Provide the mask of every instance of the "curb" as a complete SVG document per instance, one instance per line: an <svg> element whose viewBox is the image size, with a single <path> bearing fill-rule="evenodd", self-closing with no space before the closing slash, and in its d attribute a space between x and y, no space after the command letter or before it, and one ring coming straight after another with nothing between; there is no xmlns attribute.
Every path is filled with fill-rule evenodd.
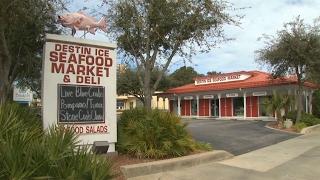
<svg viewBox="0 0 320 180"><path fill-rule="evenodd" d="M126 179L129 178L151 174L168 171L176 170L182 168L194 166L203 163L218 161L230 158L234 156L228 152L220 150L216 150L214 151L213 151L197 154L181 157L176 158L157 161L145 163L136 164L123 166L120 167L121 172L122 172Z"/></svg>
<svg viewBox="0 0 320 180"><path fill-rule="evenodd" d="M292 134L301 135L304 133L300 132L301 133L296 132L292 132L279 129L271 127L267 125L263 127L265 127L266 128L278 131L287 133Z"/></svg>
<svg viewBox="0 0 320 180"><path fill-rule="evenodd" d="M299 132L302 134L308 134L313 132L316 131L320 132L320 124L316 124L318 125L311 126L304 128Z"/></svg>

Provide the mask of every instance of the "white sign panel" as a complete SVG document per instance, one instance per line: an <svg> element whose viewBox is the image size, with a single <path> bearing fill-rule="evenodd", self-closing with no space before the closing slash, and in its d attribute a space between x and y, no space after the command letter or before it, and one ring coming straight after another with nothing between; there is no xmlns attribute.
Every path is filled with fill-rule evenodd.
<svg viewBox="0 0 320 180"><path fill-rule="evenodd" d="M252 95L255 96L266 96L267 94L267 92L266 91L263 91L259 92L253 92Z"/></svg>
<svg viewBox="0 0 320 180"><path fill-rule="evenodd" d="M213 99L214 97L214 95L203 95L203 99Z"/></svg>
<svg viewBox="0 0 320 180"><path fill-rule="evenodd" d="M238 97L238 93L228 93L230 94L226 94L226 97Z"/></svg>
<svg viewBox="0 0 320 180"><path fill-rule="evenodd" d="M47 35L46 40L43 64L42 95L43 111L43 123L44 129L57 124L73 130L79 134L80 140L85 144L93 144L94 141L107 141L111 143L109 147L109 152L115 151L114 145L117 140L116 113L116 58L115 45L101 42L75 38L69 36Z"/></svg>
<svg viewBox="0 0 320 180"><path fill-rule="evenodd" d="M247 79L252 76L248 74L234 74L232 75L219 75L211 77L204 77L196 78L195 81L195 85L201 85L210 84L226 82L240 81L243 80Z"/></svg>
<svg viewBox="0 0 320 180"><path fill-rule="evenodd" d="M13 101L20 101L31 102L33 99L33 94L30 89L22 89L15 86L14 85L13 96Z"/></svg>
<svg viewBox="0 0 320 180"><path fill-rule="evenodd" d="M187 96L183 98L186 100L192 100L193 98L193 96Z"/></svg>

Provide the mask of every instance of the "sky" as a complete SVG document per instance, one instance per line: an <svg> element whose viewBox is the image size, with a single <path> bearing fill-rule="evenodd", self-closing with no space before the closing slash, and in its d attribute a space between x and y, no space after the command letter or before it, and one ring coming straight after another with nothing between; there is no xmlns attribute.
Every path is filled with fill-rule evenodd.
<svg viewBox="0 0 320 180"><path fill-rule="evenodd" d="M224 27L226 36L236 39L235 40L227 42L214 49L208 53L199 53L191 58L192 63L188 62L186 65L194 67L199 73L205 74L209 71L230 72L252 70L260 70L267 71L267 69L255 62L255 51L264 47L263 41L258 41L258 38L264 34L271 35L275 35L277 31L283 29L283 24L292 21L299 15L308 23L312 23L314 19L320 16L320 0L228 0L235 8L250 7L235 12L243 16L240 27L232 26L228 26ZM70 4L70 11L77 11L86 6L92 8L97 8L99 3L97 0L76 0L75 3ZM86 36L87 39L92 39L108 41L108 40L101 32L94 36ZM185 64L181 60L177 63L173 63L169 68L171 72ZM176 60L180 59L176 56Z"/></svg>

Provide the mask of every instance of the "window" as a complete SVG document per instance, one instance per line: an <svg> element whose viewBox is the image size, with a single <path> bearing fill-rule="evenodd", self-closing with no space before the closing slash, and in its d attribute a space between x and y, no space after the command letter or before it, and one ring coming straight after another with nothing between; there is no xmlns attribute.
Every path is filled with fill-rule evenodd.
<svg viewBox="0 0 320 180"><path fill-rule="evenodd" d="M259 96L259 116L272 116L272 114L270 114L267 110L267 100L271 98L270 96Z"/></svg>
<svg viewBox="0 0 320 180"><path fill-rule="evenodd" d="M191 100L191 115L197 115L197 100Z"/></svg>
<svg viewBox="0 0 320 180"><path fill-rule="evenodd" d="M117 110L121 110L126 108L124 106L124 101L122 100L117 100Z"/></svg>

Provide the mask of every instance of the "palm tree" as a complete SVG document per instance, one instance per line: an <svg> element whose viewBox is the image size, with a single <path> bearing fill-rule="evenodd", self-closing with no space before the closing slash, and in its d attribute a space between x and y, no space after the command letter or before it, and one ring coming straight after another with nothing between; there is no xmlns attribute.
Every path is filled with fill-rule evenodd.
<svg viewBox="0 0 320 180"><path fill-rule="evenodd" d="M274 113L276 117L278 127L282 127L283 126L283 122L286 118L290 105L291 107L292 101L292 96L287 94L281 94L274 92L272 98L266 100L266 106L268 111L273 114ZM284 111L284 115L282 117L281 113L282 109Z"/></svg>

